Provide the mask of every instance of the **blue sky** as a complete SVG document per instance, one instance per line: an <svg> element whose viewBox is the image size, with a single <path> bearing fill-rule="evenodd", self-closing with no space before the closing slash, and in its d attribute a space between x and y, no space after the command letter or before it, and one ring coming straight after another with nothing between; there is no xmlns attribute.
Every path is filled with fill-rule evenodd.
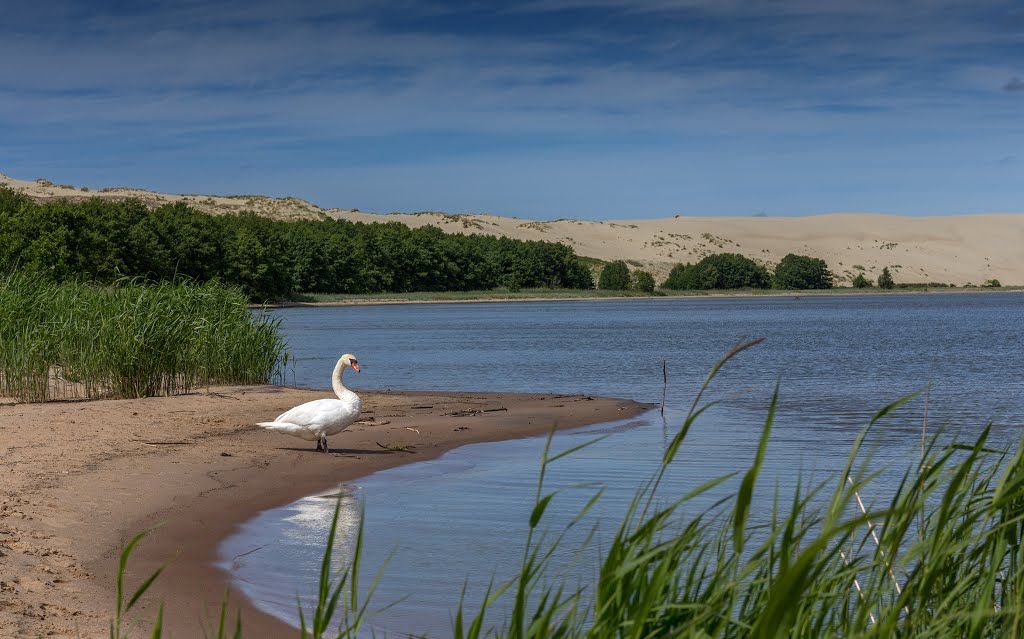
<svg viewBox="0 0 1024 639"><path fill-rule="evenodd" d="M641 218L674 215L801 215L834 211L872 211L913 214L1024 210L1024 5L1018 2L925 0L893 1L551 0L517 3L390 1L374 2L58 2L0 2L0 171L26 180L41 177L95 187L131 184L162 191L296 195L324 205L379 211L483 211L525 217Z"/></svg>

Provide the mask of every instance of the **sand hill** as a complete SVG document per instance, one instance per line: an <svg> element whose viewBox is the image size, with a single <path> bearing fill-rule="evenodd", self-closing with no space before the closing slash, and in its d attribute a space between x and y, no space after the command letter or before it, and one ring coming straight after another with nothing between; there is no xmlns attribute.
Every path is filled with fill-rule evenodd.
<svg viewBox="0 0 1024 639"><path fill-rule="evenodd" d="M367 222L400 222L413 227L432 225L448 232L479 233L522 239L560 241L573 247L578 254L603 260L623 259L636 267L648 268L661 280L674 263L693 261L715 252L736 252L771 265L790 252L823 258L841 282L848 282L860 272L873 279L888 265L897 282L939 282L960 285L998 279L1005 285L1024 285L1024 214L991 214L915 217L862 213L839 213L802 217L678 217L662 219L617 221L569 220L535 221L485 214L454 215L436 212L378 214L345 209L326 209L297 198L274 198L256 195L227 196L175 195L123 187L91 191L49 182L17 180L0 174L0 182L39 200L98 197L106 199L137 198L153 206L181 201L213 215L249 211L279 219L310 219L335 218Z"/></svg>

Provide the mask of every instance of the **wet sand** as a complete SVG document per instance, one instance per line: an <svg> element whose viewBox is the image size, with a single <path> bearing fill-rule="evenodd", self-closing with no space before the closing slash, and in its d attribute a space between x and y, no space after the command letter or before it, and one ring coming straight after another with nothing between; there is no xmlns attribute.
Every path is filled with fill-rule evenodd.
<svg viewBox="0 0 1024 639"><path fill-rule="evenodd" d="M492 393L363 392L363 421L331 439L331 454L315 453L311 443L260 429L252 425L299 403L326 396L326 391L260 386L220 388L214 392L167 398L36 404L0 404L0 636L104 637L113 607L117 561L121 548L136 532L153 528L130 560L126 589L129 593L152 571L166 563L166 570L130 617L135 634L147 634L161 600L165 605L165 637L196 638L215 625L228 576L214 566L218 544L240 524L257 513L378 470L427 459L464 444L543 434L553 427L566 428L635 416L650 406L624 400L572 395ZM296 636L295 630L253 608L241 595L231 594L231 618L241 610L245 637ZM383 447L409 447L409 452L394 452Z"/></svg>

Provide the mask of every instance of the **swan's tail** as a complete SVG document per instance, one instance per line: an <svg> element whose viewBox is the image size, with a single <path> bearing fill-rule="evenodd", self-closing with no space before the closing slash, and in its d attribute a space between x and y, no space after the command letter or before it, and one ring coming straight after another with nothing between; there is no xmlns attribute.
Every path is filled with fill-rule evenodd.
<svg viewBox="0 0 1024 639"><path fill-rule="evenodd" d="M259 422L256 425L266 429L293 435L301 436L307 433L307 429L297 424L286 422L273 421L271 422Z"/></svg>

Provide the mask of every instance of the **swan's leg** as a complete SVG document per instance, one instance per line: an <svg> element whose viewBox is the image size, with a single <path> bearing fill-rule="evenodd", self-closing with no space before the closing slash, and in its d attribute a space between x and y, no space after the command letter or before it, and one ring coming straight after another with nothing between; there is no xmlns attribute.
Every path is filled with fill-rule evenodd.
<svg viewBox="0 0 1024 639"><path fill-rule="evenodd" d="M318 437L317 439L316 450L318 452L322 450L322 443L323 445L322 437Z"/></svg>
<svg viewBox="0 0 1024 639"><path fill-rule="evenodd" d="M325 453L329 453L330 451L328 444L327 438L326 434L322 434L321 437L323 445L323 452Z"/></svg>

